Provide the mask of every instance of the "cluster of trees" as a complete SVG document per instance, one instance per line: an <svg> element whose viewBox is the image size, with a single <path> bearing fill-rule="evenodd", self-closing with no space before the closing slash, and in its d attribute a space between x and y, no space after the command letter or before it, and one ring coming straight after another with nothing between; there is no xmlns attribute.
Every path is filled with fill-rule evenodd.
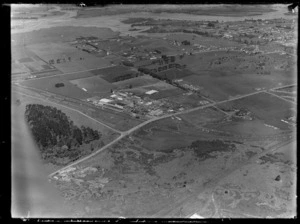
<svg viewBox="0 0 300 224"><path fill-rule="evenodd" d="M153 77L154 78L156 78L160 80L165 81L170 84L172 84L172 80L170 79L165 75L164 76L156 74L156 73L151 70L147 68L146 68L141 67L137 70L145 74L147 74Z"/></svg>
<svg viewBox="0 0 300 224"><path fill-rule="evenodd" d="M116 82L125 80L140 76L142 74L138 73L128 73L120 76L116 76L118 77L113 78L113 82Z"/></svg>
<svg viewBox="0 0 300 224"><path fill-rule="evenodd" d="M87 144L95 140L99 140L101 137L101 133L88 127L82 126L80 128L73 124L73 122L68 118L66 114L54 107L40 105L38 104L26 104L25 117L31 130L33 136L41 152L44 159L52 159L55 164L55 159L63 158L67 157L70 161L76 159L83 153L80 149L81 144Z"/></svg>
<svg viewBox="0 0 300 224"><path fill-rule="evenodd" d="M208 37L212 36L209 32L205 31L190 30L180 29L174 32L178 32L191 33L195 34Z"/></svg>
<svg viewBox="0 0 300 224"><path fill-rule="evenodd" d="M71 61L71 57L66 58L68 59L64 58L58 59L54 60L56 59L51 59L49 60L49 64L53 64L57 63L57 64L61 63L65 63L68 61L66 60Z"/></svg>
<svg viewBox="0 0 300 224"><path fill-rule="evenodd" d="M192 142L190 146L191 149L193 149L197 157L204 158L208 158L210 153L216 151L231 151L235 149L236 148L234 144L226 143L220 140L214 140L210 141L206 140L197 140L193 142Z"/></svg>
<svg viewBox="0 0 300 224"><path fill-rule="evenodd" d="M127 61L124 61L121 63L125 66L132 67L135 65L131 62Z"/></svg>
<svg viewBox="0 0 300 224"><path fill-rule="evenodd" d="M190 41L185 40L181 42L183 45L191 45Z"/></svg>
<svg viewBox="0 0 300 224"><path fill-rule="evenodd" d="M64 87L64 83L56 83L55 86L56 88L63 87Z"/></svg>

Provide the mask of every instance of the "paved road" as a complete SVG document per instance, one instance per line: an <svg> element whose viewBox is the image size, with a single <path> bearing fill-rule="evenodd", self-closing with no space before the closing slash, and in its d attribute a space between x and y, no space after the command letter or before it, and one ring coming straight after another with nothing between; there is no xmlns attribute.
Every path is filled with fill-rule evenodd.
<svg viewBox="0 0 300 224"><path fill-rule="evenodd" d="M235 97L225 100L211 103L201 106L183 111L171 114L167 114L163 116L155 118L153 118L142 123L125 132L121 132L109 126L104 124L85 114L75 109L50 101L51 103L59 105L77 112L113 130L121 134L118 138L114 140L110 143L101 148L88 156L76 161L75 162L52 173L48 176L50 177L57 173L58 172L63 170L69 167L77 164L85 160L90 158L95 155L99 153L108 147L122 139L142 127L152 122L170 117L183 114L189 113L197 110L206 108L218 105L224 103L244 98L253 95L264 92L266 92L266 90L260 90L262 91L258 91L251 93ZM36 97L35 97L22 93L23 94L33 98L42 99L40 100L48 101L42 98ZM294 85L288 85L286 86L282 86L274 88L273 89L288 87L292 86Z"/></svg>
<svg viewBox="0 0 300 224"><path fill-rule="evenodd" d="M251 93L241 96L235 97L227 100L216 102L218 103L212 103L201 106L187 110L180 112L169 114L159 117L151 119L142 123L127 131L123 132L121 132L121 136L120 136L116 139L88 156L76 161L73 163L54 172L49 175L49 177L51 177L57 173L67 168L77 164L94 156L120 140L129 135L135 131L152 122L170 117L187 113L201 109L207 108L219 104L243 98L260 93L266 91L256 91L258 92Z"/></svg>
<svg viewBox="0 0 300 224"><path fill-rule="evenodd" d="M48 177L51 177L59 172L68 168L75 165L88 159L96 155L102 151L109 147L120 140L124 137L126 136L123 134L122 134L117 138L100 149L89 155L78 160L73 163L66 166L48 175Z"/></svg>

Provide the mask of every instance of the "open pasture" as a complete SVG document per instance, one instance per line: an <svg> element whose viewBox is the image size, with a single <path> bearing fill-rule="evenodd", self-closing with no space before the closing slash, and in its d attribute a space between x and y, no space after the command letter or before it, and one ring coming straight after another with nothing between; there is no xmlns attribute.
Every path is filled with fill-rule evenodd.
<svg viewBox="0 0 300 224"><path fill-rule="evenodd" d="M140 139L143 145L140 145L150 151L167 151L167 150L189 146L192 142L198 139L201 139L205 134L199 130L195 129L192 125L184 121L179 121L176 119L167 118L162 120L154 122L145 126L138 131L133 134L134 137Z"/></svg>
<svg viewBox="0 0 300 224"><path fill-rule="evenodd" d="M99 58L88 53L82 51L70 46L66 43L40 43L38 44L34 44L27 47L31 49L32 53L33 52L40 57L44 61L48 63L52 62L54 66L60 70L65 73L78 71L92 69L102 67L106 67L112 65L109 61L102 58Z"/></svg>
<svg viewBox="0 0 300 224"><path fill-rule="evenodd" d="M179 94L181 95L172 96L168 97L168 100L172 102L183 106L189 108L200 106L200 101L207 101L204 98L195 94L188 95L184 94Z"/></svg>
<svg viewBox="0 0 300 224"><path fill-rule="evenodd" d="M83 90L77 87L71 83L67 80L61 77L50 77L48 78L32 80L28 80L21 83L26 86L31 87L56 94L72 98L81 99L85 99L91 97L91 95ZM62 87L55 87L55 83L56 85L58 83L62 83L65 85Z"/></svg>
<svg viewBox="0 0 300 224"><path fill-rule="evenodd" d="M228 47L233 47L241 45L239 43L225 39L219 38L210 37L200 36L196 34L188 33L173 33L175 34L170 34L166 36L167 39L173 41L181 42L185 40L190 41L192 45L193 44L198 44L206 46Z"/></svg>
<svg viewBox="0 0 300 224"><path fill-rule="evenodd" d="M245 98L217 105L219 106L217 107L224 110L236 108L240 109L241 108L245 108L252 113L250 116L262 121L266 124L270 125L283 130L289 130L292 126L281 121L282 119L286 120L290 117L295 115L296 107L295 105L277 97L267 93L257 93L259 94L249 96Z"/></svg>
<svg viewBox="0 0 300 224"><path fill-rule="evenodd" d="M274 73L270 76L266 75L250 74L224 74L212 71L213 72L206 72L206 74L202 74L189 76L183 78L183 80L191 84L200 86L204 88L202 92L205 96L214 100L224 100L235 96L247 94L251 93L260 88L265 88L267 89L276 87L280 84L285 85L292 84L293 80L287 74L279 73Z"/></svg>
<svg viewBox="0 0 300 224"><path fill-rule="evenodd" d="M160 99L172 96L178 95L184 93L184 91L176 87L162 81L159 81L154 84L147 85L134 88L130 89L127 89L128 92L131 92L138 96L143 97L147 96L148 97L152 99ZM146 92L152 90L156 90L159 92L154 93L151 95L147 95Z"/></svg>
<svg viewBox="0 0 300 224"><path fill-rule="evenodd" d="M108 28L89 27L75 26L55 26L57 27L44 28L30 32L13 34L11 38L14 40L14 45L19 45L24 43L24 36L27 45L40 43L61 42L66 42L73 41L79 37L88 37L92 36L96 37L100 39L107 39L116 37L120 34L117 32L115 32Z"/></svg>
<svg viewBox="0 0 300 224"><path fill-rule="evenodd" d="M29 45L28 48L37 55L45 61L49 61L53 59L55 61L55 65L57 63L57 59L64 59L68 61L70 56L71 61L77 61L81 59L79 58L87 58L85 59L93 58L93 56L87 53L68 45L68 43L60 43L50 42L48 43L41 43Z"/></svg>
<svg viewBox="0 0 300 224"><path fill-rule="evenodd" d="M234 66L237 66L240 62L240 58L243 57L247 56L247 54L243 52L236 51L232 51L218 50L219 51L214 51L198 53L193 55L185 55L181 60L180 58L179 63L186 64L188 69L192 71L197 73L198 70L205 70L214 68L214 67L213 63L218 60L221 60L224 64L224 60L232 62L228 68L229 69L234 71Z"/></svg>
<svg viewBox="0 0 300 224"><path fill-rule="evenodd" d="M13 61L11 68L12 75L15 75L25 73L30 73L30 71L27 67L20 63L14 63Z"/></svg>
<svg viewBox="0 0 300 224"><path fill-rule="evenodd" d="M170 69L166 71L160 72L157 74L160 75L162 77L167 77L167 78L172 80L176 79L180 79L187 76L194 75L196 74L186 69L176 69L172 68L174 69Z"/></svg>
<svg viewBox="0 0 300 224"><path fill-rule="evenodd" d="M129 114L117 112L113 110L104 110L100 108L95 109L97 108L86 107L85 109L81 108L81 110L84 110L84 114L85 113L93 118L110 126L111 127L121 131L126 131L136 126L142 122L144 121L132 118Z"/></svg>
<svg viewBox="0 0 300 224"><path fill-rule="evenodd" d="M86 78L71 80L70 82L75 85L82 89L82 88L86 89L88 93L95 95L100 95L109 93L112 90L110 89L115 89L114 85L101 78L98 76L95 76Z"/></svg>
<svg viewBox="0 0 300 224"><path fill-rule="evenodd" d="M205 127L206 124L219 123L223 121L226 117L226 115L220 111L212 107L208 107L208 108L201 109L185 114L179 115L179 117L183 119L186 123L187 122L192 125L198 126L200 127L201 126Z"/></svg>
<svg viewBox="0 0 300 224"><path fill-rule="evenodd" d="M183 90L176 88L177 89L172 89L162 90L157 93L155 93L151 95L149 95L149 98L156 100L157 100L170 97L173 96L177 96L183 94L184 92Z"/></svg>
<svg viewBox="0 0 300 224"><path fill-rule="evenodd" d="M158 50L162 53L160 54L174 54L178 53L176 47L173 46L168 43L169 42L161 38L152 38L150 39L138 44L139 47L144 49L151 50Z"/></svg>
<svg viewBox="0 0 300 224"><path fill-rule="evenodd" d="M31 73L37 76L45 76L49 75L60 74L61 72L57 70L54 66L48 64L32 51L31 52L30 47L18 46L20 47L12 47L12 74L29 73Z"/></svg>
<svg viewBox="0 0 300 224"><path fill-rule="evenodd" d="M257 136L262 138L266 136L273 136L281 133L281 130L275 128L269 125L267 125L261 120L253 120L235 119L231 119L233 120L226 121L219 123L211 124L206 127L213 129L214 129L225 132L240 136L247 137L253 137Z"/></svg>
<svg viewBox="0 0 300 224"><path fill-rule="evenodd" d="M61 71L65 73L71 73L84 71L92 69L97 69L100 67L106 67L112 65L107 60L100 58L98 58L94 57L96 58L85 59L77 61L67 61L63 63L55 64L55 67Z"/></svg>
<svg viewBox="0 0 300 224"><path fill-rule="evenodd" d="M36 54L23 44L24 45L16 46L18 47L14 46L11 47L11 51L12 61L18 61L19 63L24 63L24 59L26 61L33 61L39 59ZM23 59L23 62L22 61Z"/></svg>
<svg viewBox="0 0 300 224"><path fill-rule="evenodd" d="M127 80L116 82L114 82L114 86L118 87L116 88L119 89L126 89L131 87L132 88L136 88L145 86L154 84L160 81L148 75L142 75L144 76L135 77L137 78L132 78Z"/></svg>
<svg viewBox="0 0 300 224"><path fill-rule="evenodd" d="M78 72L67 74L63 74L62 78L63 77L65 79L71 81L69 80L81 79L91 77L95 75L90 72L86 71L87 72Z"/></svg>
<svg viewBox="0 0 300 224"><path fill-rule="evenodd" d="M24 63L22 64L26 65L24 66L28 68L31 73L42 73L50 71L54 71L58 72L58 70L54 67L45 63L46 62L39 60L41 61L36 61Z"/></svg>
<svg viewBox="0 0 300 224"><path fill-rule="evenodd" d="M135 76L137 76L137 72L134 69L123 66L114 66L112 67L105 68L101 69L97 69L92 71L89 71L95 75L95 76L99 76L98 75L102 78L111 83L115 82L115 79L121 76L123 76L129 74L135 74Z"/></svg>

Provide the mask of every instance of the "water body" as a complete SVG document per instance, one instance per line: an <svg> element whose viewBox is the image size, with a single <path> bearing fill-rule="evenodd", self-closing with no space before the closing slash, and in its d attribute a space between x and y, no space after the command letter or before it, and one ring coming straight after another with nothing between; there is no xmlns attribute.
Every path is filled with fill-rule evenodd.
<svg viewBox="0 0 300 224"><path fill-rule="evenodd" d="M76 14L76 11L62 11L67 14L63 15L49 18L43 18L36 20L22 21L12 21L12 26L19 25L24 28L12 29L12 34L15 33L26 32L36 30L43 28L48 28L56 26L74 26L97 27L105 27L110 28L114 31L118 31L122 32L126 34L139 33L135 31L129 31L131 25L122 23L123 20L130 18L136 18L140 17L144 18L163 19L181 20L200 21L214 21L218 20L219 22L224 21L224 22L231 21L242 21L246 19L264 19L287 18L291 18L291 16L285 15L287 12L287 5L273 5L272 7L278 11L272 12L268 12L261 15L253 16L234 17L226 16L195 15L182 13L157 13L145 12L135 13L137 12L117 15L103 16L87 18L75 18Z"/></svg>
<svg viewBox="0 0 300 224"><path fill-rule="evenodd" d="M71 213L63 205L63 199L53 185L48 182L47 177L47 173L41 162L39 151L34 142L24 119L24 115L23 110L20 110L19 106L13 105L12 108L12 188L11 203L12 201L11 211L12 217L19 218L35 218L66 217L70 217Z"/></svg>

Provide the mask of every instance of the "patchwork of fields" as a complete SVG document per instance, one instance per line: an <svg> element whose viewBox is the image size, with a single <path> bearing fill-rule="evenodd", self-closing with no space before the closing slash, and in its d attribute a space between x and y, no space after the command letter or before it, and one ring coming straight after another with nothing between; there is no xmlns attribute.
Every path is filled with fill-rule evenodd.
<svg viewBox="0 0 300 224"><path fill-rule="evenodd" d="M30 13L20 12L16 16L26 16L34 31L23 33L12 33L12 99L13 109L24 115L27 104L38 104L54 107L52 112L40 112L53 115L42 128L50 132L36 131L43 141L49 136L49 160L42 160L47 170L51 184L55 186L70 211L78 218L113 217L185 218L194 215L209 218L236 218L295 217L296 191L296 150L295 135L297 127L297 87L296 58L290 46L293 40L290 30L294 28L295 23L283 18L277 20L203 21L183 19L184 14L174 14L182 19L169 19L172 11L177 12L177 7L170 9L165 5L158 9L145 5L142 18L137 18L139 7L126 7L119 12L111 6L91 9L85 8L58 10L67 6L47 8L40 14L32 10L38 29L34 27L35 22L29 17ZM55 108L62 111L77 127L86 126L81 129L73 129L65 140L67 125L57 125L58 116L64 118ZM63 162L54 163L56 155L74 153L75 149L84 152L62 167ZM234 15L239 9L224 6L224 10ZM255 34L262 42L251 40L249 32ZM55 15L60 16L52 21L42 17ZM271 13L273 9L267 7L263 9ZM63 18L71 25L64 26ZM39 106L32 113L39 114ZM221 12L218 6L215 11L223 16ZM194 14L195 9L184 9ZM211 14L213 7L205 9ZM87 128L99 131L98 138L96 133ZM103 27L91 27L96 24Z"/></svg>

